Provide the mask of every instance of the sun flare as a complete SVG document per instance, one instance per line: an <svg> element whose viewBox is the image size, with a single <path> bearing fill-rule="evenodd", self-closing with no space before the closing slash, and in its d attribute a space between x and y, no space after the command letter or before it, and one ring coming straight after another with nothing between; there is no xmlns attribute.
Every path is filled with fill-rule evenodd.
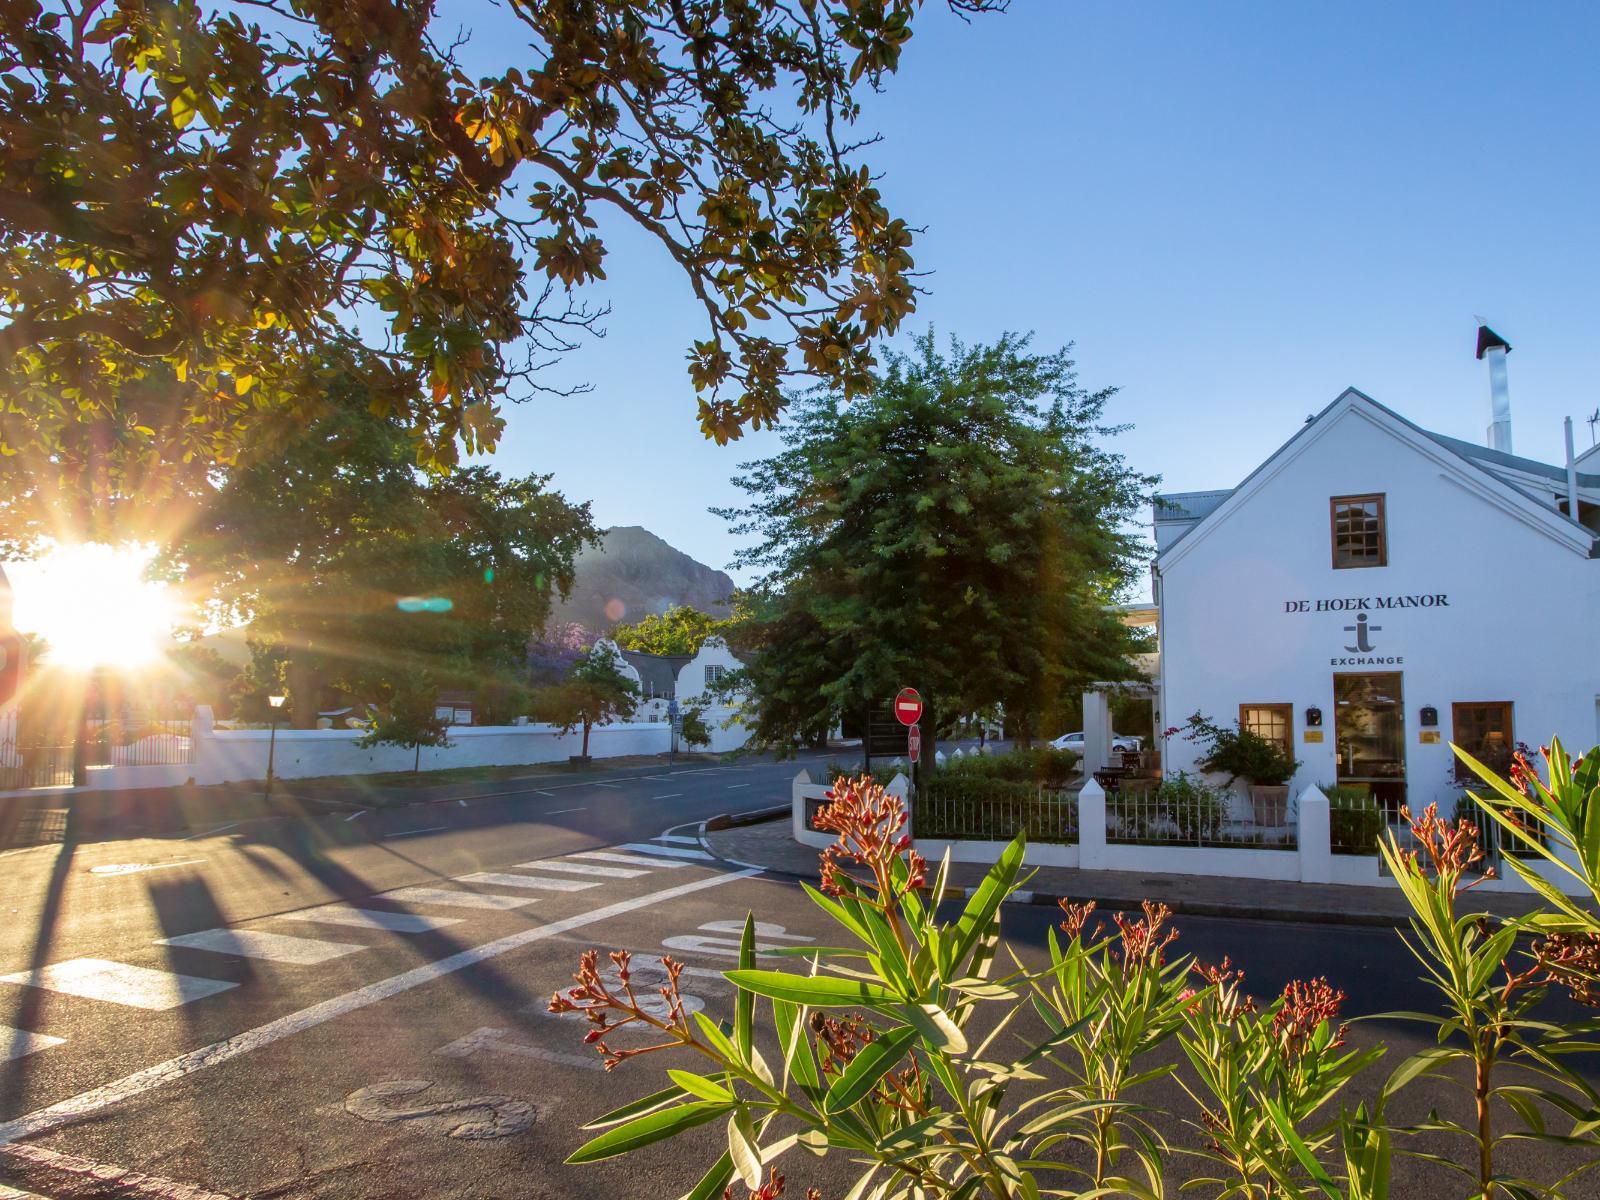
<svg viewBox="0 0 1600 1200"><path fill-rule="evenodd" d="M170 586L144 577L154 551L145 547L118 547L88 543L58 546L43 558L6 568L15 588L15 623L20 630L35 633L46 641L48 662L72 669L140 667L156 661L168 646L178 606Z"/></svg>

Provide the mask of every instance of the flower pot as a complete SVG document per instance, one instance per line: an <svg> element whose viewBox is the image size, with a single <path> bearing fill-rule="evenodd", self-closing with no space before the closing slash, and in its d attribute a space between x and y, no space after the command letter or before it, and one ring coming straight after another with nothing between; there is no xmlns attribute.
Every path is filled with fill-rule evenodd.
<svg viewBox="0 0 1600 1200"><path fill-rule="evenodd" d="M1288 785L1278 785L1274 786L1251 784L1250 789L1255 825L1273 827L1286 825L1289 790Z"/></svg>

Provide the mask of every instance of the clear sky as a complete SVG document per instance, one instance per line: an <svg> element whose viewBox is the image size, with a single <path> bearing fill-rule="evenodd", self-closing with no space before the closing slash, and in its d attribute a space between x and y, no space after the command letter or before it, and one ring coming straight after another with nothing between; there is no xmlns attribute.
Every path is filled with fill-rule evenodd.
<svg viewBox="0 0 1600 1200"><path fill-rule="evenodd" d="M1474 314L1483 314L1516 348L1509 361L1516 451L1560 462L1562 416L1587 417L1600 403L1600 169L1598 165L1600 7L1592 4L1100 4L1015 0L1010 13L963 24L931 0L898 75L864 115L887 139L874 154L892 210L927 228L915 252L932 290L911 322L979 341L1009 329L1034 330L1042 348L1073 341L1083 383L1120 387L1110 418L1136 426L1119 440L1132 462L1176 490L1233 485L1347 385L1356 386L1431 429L1480 441L1488 418L1486 372L1474 358ZM727 481L739 462L775 448L770 434L720 449L699 437L683 354L702 326L664 252L614 227L604 297L614 306L607 339L573 358L562 374L594 382L593 395L517 407L496 465L507 471L550 471L569 498L592 500L601 524L642 524L709 565L724 567L737 545L707 507L736 499ZM505 56L507 28L490 15L473 27L478 44Z"/></svg>

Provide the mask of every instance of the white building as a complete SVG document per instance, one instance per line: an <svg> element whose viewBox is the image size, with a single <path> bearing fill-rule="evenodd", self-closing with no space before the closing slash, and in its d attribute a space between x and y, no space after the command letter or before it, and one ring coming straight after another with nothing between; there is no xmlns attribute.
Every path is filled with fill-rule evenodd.
<svg viewBox="0 0 1600 1200"><path fill-rule="evenodd" d="M1390 803L1438 801L1447 815L1459 791L1450 741L1492 757L1557 736L1578 753L1600 742L1600 477L1600 454L1572 455L1559 467L1511 454L1503 340L1483 328L1477 356L1490 360L1492 397L1489 447L1428 432L1354 389L1344 392L1234 489L1157 496L1155 597L1160 610L1159 701L1164 725L1180 725L1195 711L1279 739L1301 763L1292 788L1331 783L1353 784ZM1166 768L1193 770L1200 750L1175 736L1166 745Z"/></svg>

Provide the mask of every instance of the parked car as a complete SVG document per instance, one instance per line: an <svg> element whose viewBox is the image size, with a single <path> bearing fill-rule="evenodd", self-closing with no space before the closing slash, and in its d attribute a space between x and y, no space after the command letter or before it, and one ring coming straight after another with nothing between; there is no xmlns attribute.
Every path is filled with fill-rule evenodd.
<svg viewBox="0 0 1600 1200"><path fill-rule="evenodd" d="M1082 756L1084 752L1085 740L1083 731L1076 731L1062 735L1051 742L1052 747L1059 750L1068 750ZM1142 748L1142 738L1135 735L1121 735L1112 733L1112 750L1119 752L1139 752Z"/></svg>

